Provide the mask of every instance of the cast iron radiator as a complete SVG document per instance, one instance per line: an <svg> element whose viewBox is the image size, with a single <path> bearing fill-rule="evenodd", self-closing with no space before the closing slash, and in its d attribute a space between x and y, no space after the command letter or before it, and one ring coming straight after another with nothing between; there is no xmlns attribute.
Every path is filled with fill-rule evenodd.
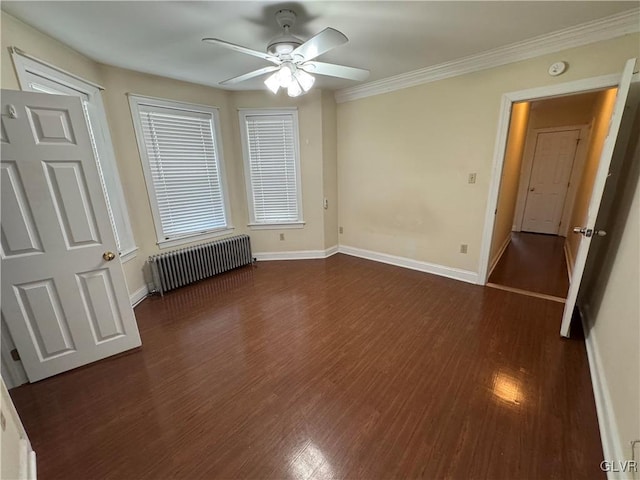
<svg viewBox="0 0 640 480"><path fill-rule="evenodd" d="M248 235L238 235L232 237L156 255L149 257L154 286L154 292L162 295L166 292L238 267L251 264L253 260L251 250L250 239Z"/></svg>

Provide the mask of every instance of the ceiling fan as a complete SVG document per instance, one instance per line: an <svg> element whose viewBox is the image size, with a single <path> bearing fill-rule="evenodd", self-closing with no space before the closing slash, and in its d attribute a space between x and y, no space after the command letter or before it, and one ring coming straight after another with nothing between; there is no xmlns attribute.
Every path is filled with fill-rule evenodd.
<svg viewBox="0 0 640 480"><path fill-rule="evenodd" d="M364 69L314 61L314 59L330 50L348 42L348 38L342 33L332 28L326 28L308 40L304 41L290 34L290 28L295 24L296 16L294 11L287 9L281 9L275 15L277 23L283 28L283 33L270 40L265 53L215 38L202 38L204 42L212 43L242 53L258 57L275 64L222 81L220 85L233 85L252 78L272 73L263 83L275 94L281 88L286 88L289 96L295 97L309 90L315 82L315 78L312 74L323 75L360 81L365 80L370 72Z"/></svg>

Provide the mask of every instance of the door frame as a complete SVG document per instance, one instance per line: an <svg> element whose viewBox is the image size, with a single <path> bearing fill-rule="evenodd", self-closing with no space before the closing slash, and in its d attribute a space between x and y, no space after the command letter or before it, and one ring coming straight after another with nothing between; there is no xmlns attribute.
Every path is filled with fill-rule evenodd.
<svg viewBox="0 0 640 480"><path fill-rule="evenodd" d="M562 96L604 89L613 87L617 87L622 77L622 72L614 74L606 75L558 84L510 92L502 94L494 151L489 193L485 215L478 269L478 284L485 286L488 280L491 242L493 233L502 173L504 165L509 128L511 117L512 105L517 102L541 100ZM640 74L634 74L632 82L640 81Z"/></svg>
<svg viewBox="0 0 640 480"><path fill-rule="evenodd" d="M572 125L557 127L551 127L528 129L525 142L525 147L523 153L521 174L519 179L519 183L513 222L514 231L521 232L526 203L526 199L533 165L537 135L541 133L553 133L567 131L580 130L579 137L580 141L576 149L571 170L569 182L569 186L565 195L561 220L561 226L558 233L559 236L566 236L568 228L568 223L567 212L573 204L577 185L580 179L575 176L582 170L588 149L590 132L590 124L583 124L579 125Z"/></svg>

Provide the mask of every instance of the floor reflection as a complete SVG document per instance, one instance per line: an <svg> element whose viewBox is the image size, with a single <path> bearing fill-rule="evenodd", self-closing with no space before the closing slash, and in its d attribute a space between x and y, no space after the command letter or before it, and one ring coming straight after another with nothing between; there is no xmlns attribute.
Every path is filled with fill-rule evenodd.
<svg viewBox="0 0 640 480"><path fill-rule="evenodd" d="M296 480L305 480L314 475L314 478L322 479L334 477L333 471L331 465L327 460L325 456L318 446L311 441L308 441L303 448L294 455L290 462L291 466L291 473Z"/></svg>
<svg viewBox="0 0 640 480"><path fill-rule="evenodd" d="M494 374L492 385L493 394L502 402L512 405L521 405L525 399L521 381L512 375L509 374L502 371L499 371Z"/></svg>

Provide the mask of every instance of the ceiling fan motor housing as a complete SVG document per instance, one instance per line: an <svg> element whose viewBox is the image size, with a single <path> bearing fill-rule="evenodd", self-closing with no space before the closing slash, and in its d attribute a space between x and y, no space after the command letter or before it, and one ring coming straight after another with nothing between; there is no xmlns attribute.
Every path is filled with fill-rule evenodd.
<svg viewBox="0 0 640 480"><path fill-rule="evenodd" d="M304 43L302 40L290 34L289 29L295 24L296 16L294 11L286 9L278 10L275 15L278 25L284 29L284 34L277 36L270 40L267 49L267 53L277 56L290 54L296 48Z"/></svg>

